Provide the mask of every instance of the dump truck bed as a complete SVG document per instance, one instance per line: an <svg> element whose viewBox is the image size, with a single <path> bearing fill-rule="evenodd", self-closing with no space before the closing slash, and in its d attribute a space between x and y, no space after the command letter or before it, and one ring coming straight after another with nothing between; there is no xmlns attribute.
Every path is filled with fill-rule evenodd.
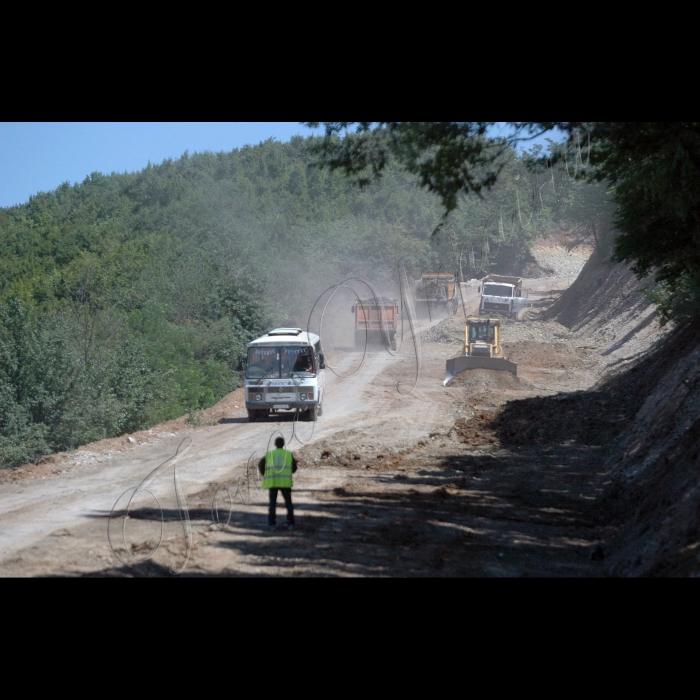
<svg viewBox="0 0 700 700"><path fill-rule="evenodd" d="M398 301L382 297L383 298L362 300L353 307L355 314L355 326L356 330L396 330L398 322Z"/></svg>
<svg viewBox="0 0 700 700"><path fill-rule="evenodd" d="M423 273L420 279L416 281L416 296L417 300L443 301L448 301L454 299L456 294L456 278L454 274L448 273Z"/></svg>
<svg viewBox="0 0 700 700"><path fill-rule="evenodd" d="M495 283L513 284L517 289L521 288L523 280L521 277L490 274L483 278L482 283L494 282Z"/></svg>

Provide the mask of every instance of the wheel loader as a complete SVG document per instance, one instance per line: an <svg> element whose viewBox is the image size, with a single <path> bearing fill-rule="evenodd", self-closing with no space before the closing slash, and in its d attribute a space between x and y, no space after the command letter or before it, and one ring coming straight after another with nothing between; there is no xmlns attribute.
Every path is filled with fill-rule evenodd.
<svg viewBox="0 0 700 700"><path fill-rule="evenodd" d="M517 364L506 359L501 346L501 321L497 318L470 317L466 319L465 336L465 341L462 355L448 360L446 364L446 373L443 385L447 384L456 375L468 369L490 369L510 372L517 375Z"/></svg>

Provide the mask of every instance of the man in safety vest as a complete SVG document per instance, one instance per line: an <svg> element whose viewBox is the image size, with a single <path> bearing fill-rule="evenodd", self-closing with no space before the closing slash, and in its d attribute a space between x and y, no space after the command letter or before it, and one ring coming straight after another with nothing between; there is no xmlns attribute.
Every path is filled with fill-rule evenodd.
<svg viewBox="0 0 700 700"><path fill-rule="evenodd" d="M291 498L292 480L292 475L297 469L297 461L289 450L284 449L285 443L283 437L277 437L275 441L276 449L267 452L265 457L261 459L258 465L259 471L263 475L262 488L270 489L268 525L271 530L276 529L276 504L278 491L282 491L287 511L287 530L293 530L294 524L293 506Z"/></svg>

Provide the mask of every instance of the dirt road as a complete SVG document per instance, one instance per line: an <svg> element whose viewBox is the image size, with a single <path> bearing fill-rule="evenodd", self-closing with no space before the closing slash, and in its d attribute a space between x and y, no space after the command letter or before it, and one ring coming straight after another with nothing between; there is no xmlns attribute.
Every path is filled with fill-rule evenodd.
<svg viewBox="0 0 700 700"><path fill-rule="evenodd" d="M503 333L509 357L520 363L519 376L482 370L465 373L443 388L445 360L459 352L464 325L459 316L444 322L422 324L420 373L414 390L405 394L413 383L416 363L410 337L395 358L378 348L369 352L360 370L350 378L329 377L323 416L315 425L284 420L248 424L240 390L223 402L228 411L216 425L188 426L181 422L135 435L133 446L124 439L86 448L10 475L0 485L0 569L5 576L164 575L184 567L183 575L421 576L448 575L509 576L540 575L595 575L597 564L590 551L604 534L589 510L600 488L594 448L559 443L531 452L503 447L487 421L504 401L590 387L607 366L598 348L550 321L508 322ZM298 527L294 532L266 532L267 492L259 491L249 457L263 455L272 432L279 430L301 462L295 478L294 498ZM127 567L118 560L107 538L107 517L121 493L138 484L174 452L187 434L193 445L177 466L178 484L185 496L190 528L183 528L171 467L164 469L134 503L125 534L131 553L125 552L118 527L113 543ZM574 280L570 278L529 281L532 299L546 307ZM355 352L338 358L339 371L358 363ZM212 498L218 490L220 526L212 522ZM469 313L477 303L476 289L465 287ZM560 469L564 450L577 468Z"/></svg>
<svg viewBox="0 0 700 700"><path fill-rule="evenodd" d="M278 422L248 423L241 389L227 403L240 406L214 426L189 426L180 421L134 435L135 446L125 440L107 440L81 448L75 453L54 457L39 465L30 465L5 475L0 487L0 571L7 576L81 573L118 563L106 538L106 519L120 494L138 484L174 452L185 436L190 435L194 441L185 459L177 466L179 484L189 500L192 494L246 474L251 480L253 503L267 495L256 490L253 472L245 469L250 455L257 451L257 457L264 453L272 432L280 431L289 442L293 429L298 437L289 446L299 448L300 441L315 443L347 429L351 425L371 432L377 415L391 428L384 428L383 437L388 445L393 438L397 444L412 433L420 437L430 428L419 419L426 405L417 392L402 399L395 387L377 379L390 366L399 367L395 376L410 389L416 366L412 339L408 333L401 352L394 358L381 348L370 348L359 370L346 379L329 372L323 418L314 424L293 421L285 414ZM177 510L172 469L167 470L148 486L166 512L166 519L171 526L168 508ZM339 356L338 374L352 373L359 363L359 353L354 351ZM329 488L330 483L319 467L311 480L320 491ZM179 511L175 519L175 540L183 540ZM191 512L194 535L199 531L198 512ZM310 478L300 475L296 482L299 487ZM423 321L420 328L428 328L438 322ZM173 527L165 526L166 542ZM146 528L145 539L154 533ZM367 387L375 389L367 395Z"/></svg>

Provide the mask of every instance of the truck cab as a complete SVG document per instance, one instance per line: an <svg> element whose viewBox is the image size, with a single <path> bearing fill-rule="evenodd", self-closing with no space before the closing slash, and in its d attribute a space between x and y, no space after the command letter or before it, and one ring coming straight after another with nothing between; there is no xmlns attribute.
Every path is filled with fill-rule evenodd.
<svg viewBox="0 0 700 700"><path fill-rule="evenodd" d="M322 412L323 395L325 386L325 360L318 335L295 328L278 328L272 330L248 344L248 351L245 372L245 401L250 423L280 412L300 412L302 419L315 421Z"/></svg>
<svg viewBox="0 0 700 700"><path fill-rule="evenodd" d="M526 301L528 291L522 289L522 278L498 275L489 275L483 279L479 289L482 294L479 309L479 315L487 315L495 312L507 317L517 318L519 310L524 307L531 306L530 302Z"/></svg>

